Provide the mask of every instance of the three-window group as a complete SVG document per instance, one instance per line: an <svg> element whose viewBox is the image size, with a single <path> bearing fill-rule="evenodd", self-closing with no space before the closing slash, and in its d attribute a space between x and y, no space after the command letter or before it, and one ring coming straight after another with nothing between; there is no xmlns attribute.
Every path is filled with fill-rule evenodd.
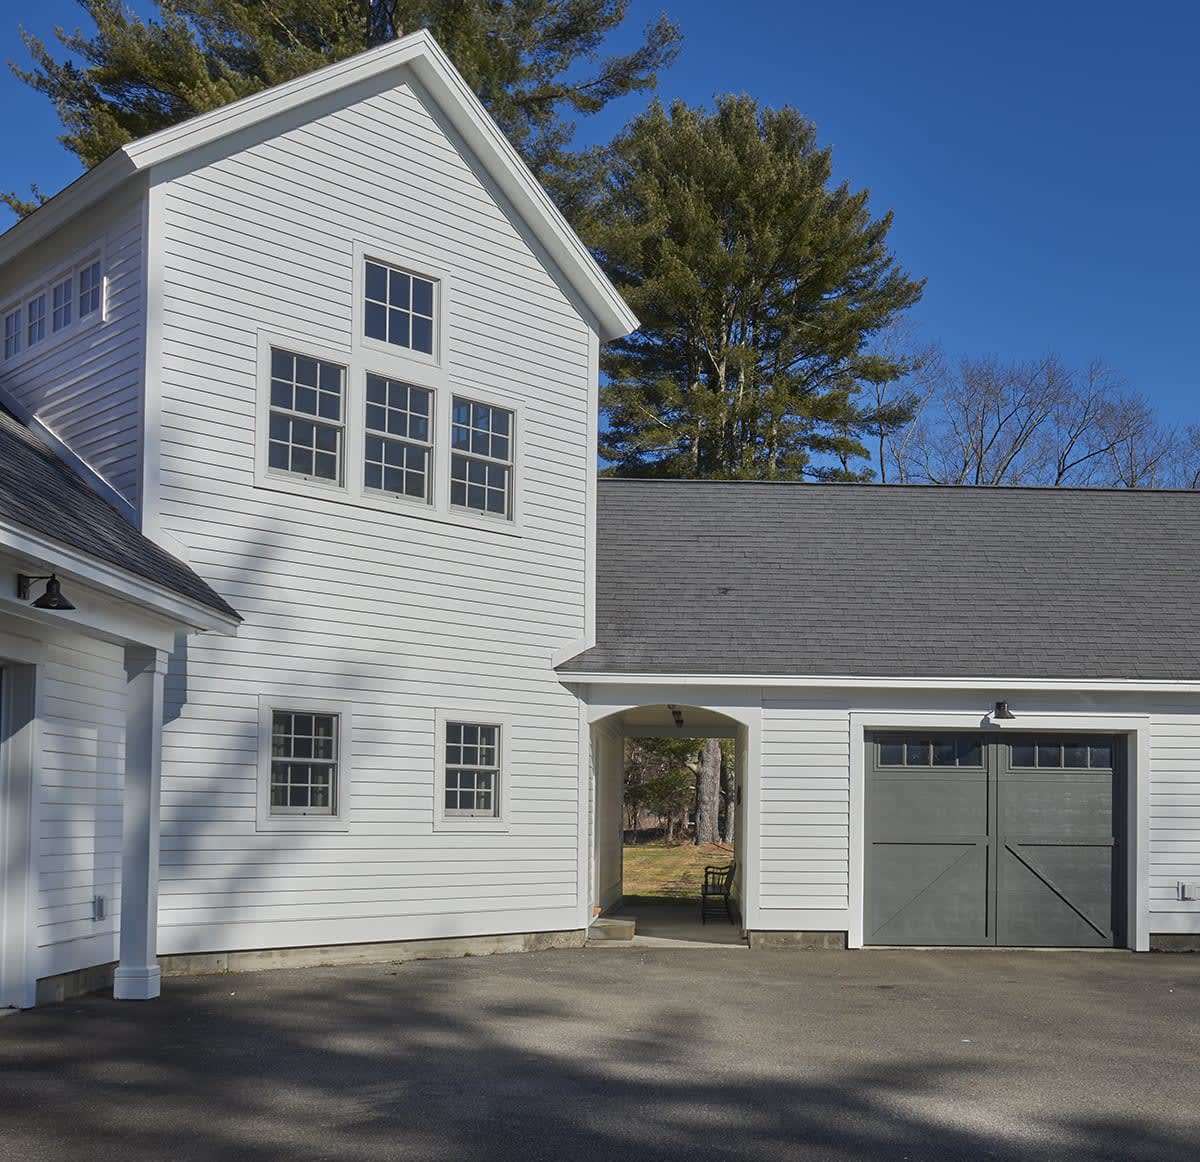
<svg viewBox="0 0 1200 1162"><path fill-rule="evenodd" d="M267 463L269 472L292 474L338 487L347 486L347 420L351 406L362 407L361 479L355 483L364 495L387 496L428 504L434 500L435 471L446 472L449 508L509 520L513 518L515 411L453 392L444 405L434 389L381 371L366 370L353 390L362 394L351 401L346 365L272 345L270 363ZM434 281L368 258L363 264L362 334L368 340L428 356L434 355L437 318L437 287ZM448 430L438 422L440 406L450 407ZM447 432L448 450L437 447L439 432Z"/></svg>

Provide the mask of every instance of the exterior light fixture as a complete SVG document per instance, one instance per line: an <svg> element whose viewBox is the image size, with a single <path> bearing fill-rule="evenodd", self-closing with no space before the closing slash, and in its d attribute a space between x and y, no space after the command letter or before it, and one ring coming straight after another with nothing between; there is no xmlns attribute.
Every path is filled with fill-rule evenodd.
<svg viewBox="0 0 1200 1162"><path fill-rule="evenodd" d="M997 701L994 706L994 710L991 716L993 720L1012 720L1016 717L1009 708L1007 701Z"/></svg>
<svg viewBox="0 0 1200 1162"><path fill-rule="evenodd" d="M32 583L42 581L47 582L44 594L31 602L33 607L46 610L69 611L77 608L61 593L61 585L55 574L47 576L35 576L18 574L17 597L22 600L29 600Z"/></svg>
<svg viewBox="0 0 1200 1162"><path fill-rule="evenodd" d="M682 711L676 706L669 706L676 728L682 728L684 721L684 717Z"/></svg>

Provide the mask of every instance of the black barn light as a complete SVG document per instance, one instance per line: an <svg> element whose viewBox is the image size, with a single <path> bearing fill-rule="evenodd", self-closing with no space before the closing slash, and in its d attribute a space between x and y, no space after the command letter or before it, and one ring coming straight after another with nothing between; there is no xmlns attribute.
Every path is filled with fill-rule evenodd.
<svg viewBox="0 0 1200 1162"><path fill-rule="evenodd" d="M43 581L47 582L45 592L30 603L36 608L48 610L69 611L77 608L61 593L61 584L54 573L48 576L35 576L18 574L17 597L22 600L29 600L32 583Z"/></svg>
<svg viewBox="0 0 1200 1162"><path fill-rule="evenodd" d="M992 716L993 720L1014 720L1016 716L1010 711L1007 701L996 701Z"/></svg>

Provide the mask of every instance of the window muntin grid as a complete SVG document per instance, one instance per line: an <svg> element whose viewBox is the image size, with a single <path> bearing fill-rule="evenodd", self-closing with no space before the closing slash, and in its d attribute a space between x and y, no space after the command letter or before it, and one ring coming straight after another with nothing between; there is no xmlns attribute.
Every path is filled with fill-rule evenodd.
<svg viewBox="0 0 1200 1162"><path fill-rule="evenodd" d="M434 282L381 262L366 260L364 264L364 333L366 337L426 354L432 355L434 347Z"/></svg>
<svg viewBox="0 0 1200 1162"><path fill-rule="evenodd" d="M26 337L27 347L32 347L46 338L46 294L42 293L29 300L26 305Z"/></svg>
<svg viewBox="0 0 1200 1162"><path fill-rule="evenodd" d="M448 816L481 816L494 817L498 815L500 767L500 726L474 723L447 722L445 732L445 766L444 813Z"/></svg>
<svg viewBox="0 0 1200 1162"><path fill-rule="evenodd" d="M342 474L344 422L345 369L339 365L275 348L271 352L271 370L268 460L269 468L340 484Z"/></svg>
<svg viewBox="0 0 1200 1162"><path fill-rule="evenodd" d="M69 326L72 320L73 295L72 291L73 281L69 276L52 287L52 332L57 333Z"/></svg>
<svg viewBox="0 0 1200 1162"><path fill-rule="evenodd" d="M1110 739L1086 739L1062 739L1014 740L1010 745L1010 759L1012 767L1054 769L1113 769L1113 745Z"/></svg>
<svg viewBox="0 0 1200 1162"><path fill-rule="evenodd" d="M898 766L913 767L962 767L979 768L984 764L981 738L969 736L942 736L934 735L921 738L883 738L879 740L878 765L888 767Z"/></svg>
<svg viewBox="0 0 1200 1162"><path fill-rule="evenodd" d="M272 715L270 803L271 814L315 814L332 815L336 813L338 762L338 715L312 712L274 711Z"/></svg>
<svg viewBox="0 0 1200 1162"><path fill-rule="evenodd" d="M432 450L432 391L368 372L366 379L364 488L428 501L430 497L430 462Z"/></svg>
<svg viewBox="0 0 1200 1162"><path fill-rule="evenodd" d="M79 318L82 319L100 309L102 283L100 261L95 261L81 268L78 273L79 303Z"/></svg>
<svg viewBox="0 0 1200 1162"><path fill-rule="evenodd" d="M21 347L22 317L22 310L19 308L5 315L4 322L4 358L8 359L20 353Z"/></svg>
<svg viewBox="0 0 1200 1162"><path fill-rule="evenodd" d="M451 432L451 478L450 501L452 506L504 517L511 517L513 412L456 396L453 401Z"/></svg>

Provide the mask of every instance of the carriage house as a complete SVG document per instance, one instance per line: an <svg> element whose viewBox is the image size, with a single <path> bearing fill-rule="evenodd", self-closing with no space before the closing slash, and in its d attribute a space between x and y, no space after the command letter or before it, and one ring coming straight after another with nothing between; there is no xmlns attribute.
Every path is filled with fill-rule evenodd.
<svg viewBox="0 0 1200 1162"><path fill-rule="evenodd" d="M511 948L581 943L593 915L620 899L621 739L670 732L738 739L739 912L753 942L1168 945L1200 936L1200 631L1183 562L1200 518L1194 495L907 490L596 481L598 348L638 324L428 34L419 33L128 145L0 237L1 395L9 437L57 474L49 508L21 499L29 462L0 461L2 496L0 822L9 856L3 881L4 1005L63 994L116 970L118 996L156 995L154 962L203 964L205 955L274 950L327 959L332 948L480 938ZM17 577L53 575L75 609L35 607Z"/></svg>

